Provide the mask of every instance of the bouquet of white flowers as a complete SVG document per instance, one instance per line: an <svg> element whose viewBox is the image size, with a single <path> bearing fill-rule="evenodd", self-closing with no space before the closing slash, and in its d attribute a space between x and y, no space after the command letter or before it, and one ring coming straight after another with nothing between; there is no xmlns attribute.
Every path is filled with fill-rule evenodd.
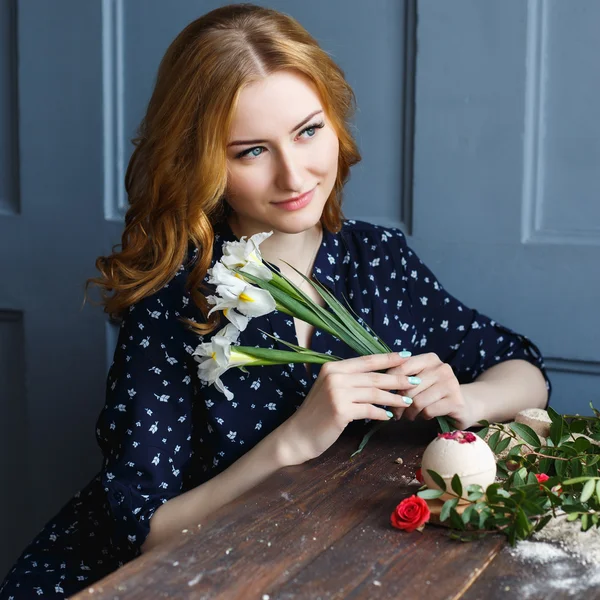
<svg viewBox="0 0 600 600"><path fill-rule="evenodd" d="M198 373L200 379L208 384L213 384L231 400L234 396L223 384L219 376L234 366L246 371L245 367L297 363L321 364L341 359L333 355L320 353L290 343L262 332L290 348L289 351L266 348L242 346L237 344L239 333L246 328L250 319L278 310L328 332L349 346L360 356L393 352L364 322L359 322L351 312L350 304L345 308L326 287L317 281L313 281L294 269L305 281L309 282L323 299L326 307L317 304L297 286L262 258L258 246L274 232L265 232L254 235L247 240L244 235L240 241L223 243L223 257L208 272L208 283L216 286L216 295L208 296L207 300L213 306L208 314L221 310L229 323L212 337L210 342L200 344L193 353L195 360L199 362ZM445 417L437 417L442 431L449 431L450 427ZM378 423L365 437L358 451L362 450L368 439L382 423Z"/></svg>

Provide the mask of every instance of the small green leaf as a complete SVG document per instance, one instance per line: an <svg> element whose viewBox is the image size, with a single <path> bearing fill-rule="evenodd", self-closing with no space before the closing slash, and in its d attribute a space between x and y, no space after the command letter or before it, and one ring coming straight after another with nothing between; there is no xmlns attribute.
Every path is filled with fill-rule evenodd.
<svg viewBox="0 0 600 600"><path fill-rule="evenodd" d="M475 502L482 498L484 494L482 493L484 492L470 492L472 493L468 493L467 498L470 502Z"/></svg>
<svg viewBox="0 0 600 600"><path fill-rule="evenodd" d="M462 520L461 516L458 513L455 507L451 507L450 512L450 521L452 525L453 526L458 529L463 530L465 529L465 525Z"/></svg>
<svg viewBox="0 0 600 600"><path fill-rule="evenodd" d="M487 442L492 451L495 452L496 445L498 444L500 438L501 432L500 430L496 430L490 437Z"/></svg>
<svg viewBox="0 0 600 600"><path fill-rule="evenodd" d="M481 485L479 484L471 484L467 486L467 492L471 493L476 492L482 492L484 491Z"/></svg>
<svg viewBox="0 0 600 600"><path fill-rule="evenodd" d="M487 434L489 430L489 427L487 426L485 427L476 433L481 439L484 439Z"/></svg>
<svg viewBox="0 0 600 600"><path fill-rule="evenodd" d="M573 458L568 463L570 467L572 476L575 477L581 476L583 473L583 468L582 464L578 458Z"/></svg>
<svg viewBox="0 0 600 600"><path fill-rule="evenodd" d="M580 513L576 512L572 512L568 514L566 520L570 522L570 521L574 521L578 519Z"/></svg>
<svg viewBox="0 0 600 600"><path fill-rule="evenodd" d="M582 491L580 499L581 502L584 503L588 501L594 492L596 488L596 481L593 479L589 479L585 484Z"/></svg>
<svg viewBox="0 0 600 600"><path fill-rule="evenodd" d="M589 529L588 523L589 519L589 517L588 513L584 513L581 517L581 530L583 531L587 531L585 530ZM590 527L592 523L589 523Z"/></svg>
<svg viewBox="0 0 600 600"><path fill-rule="evenodd" d="M550 430L550 438L554 445L558 446L561 442L565 425L564 419L554 411L551 411L557 416L554 418L552 418L550 406L548 412L551 417L553 422L552 422Z"/></svg>
<svg viewBox="0 0 600 600"><path fill-rule="evenodd" d="M524 445L524 444L520 443L512 447L509 451L507 457L520 457L521 451Z"/></svg>
<svg viewBox="0 0 600 600"><path fill-rule="evenodd" d="M380 421L372 426L370 430L366 433L361 442L357 450L352 454L351 453L351 458L362 451L368 442L371 436L381 427L388 422L384 421Z"/></svg>
<svg viewBox="0 0 600 600"><path fill-rule="evenodd" d="M550 418L553 423L558 421L562 421L563 419L562 415L561 415L554 410L551 406L548 406L546 410L546 411Z"/></svg>
<svg viewBox="0 0 600 600"><path fill-rule="evenodd" d="M597 454L590 457L586 462L586 466L592 466L596 464L600 459L600 455Z"/></svg>
<svg viewBox="0 0 600 600"><path fill-rule="evenodd" d="M502 453L508 446L511 440L511 438L507 436L499 442L497 446L496 445L495 453L498 454Z"/></svg>
<svg viewBox="0 0 600 600"><path fill-rule="evenodd" d="M417 492L417 496L418 496L424 499L436 499L441 497L444 493L443 491L435 489L427 489Z"/></svg>
<svg viewBox="0 0 600 600"><path fill-rule="evenodd" d="M432 470L428 469L427 468L427 472L433 480L434 482L441 490L446 491L446 484L443 478L436 472Z"/></svg>
<svg viewBox="0 0 600 600"><path fill-rule="evenodd" d="M533 472L529 472L527 476L527 484L533 484L537 483L537 479L534 473Z"/></svg>
<svg viewBox="0 0 600 600"><path fill-rule="evenodd" d="M535 525L534 531L539 531L545 527L552 518L552 515L547 515L540 520L536 526Z"/></svg>
<svg viewBox="0 0 600 600"><path fill-rule="evenodd" d="M583 437L580 437L575 440L574 444L575 450L579 453L583 453L589 449L591 445L591 443L587 438Z"/></svg>
<svg viewBox="0 0 600 600"><path fill-rule="evenodd" d="M488 511L484 511L482 510L479 515L479 529L484 529L487 520L490 514Z"/></svg>
<svg viewBox="0 0 600 600"><path fill-rule="evenodd" d="M522 501L521 505L525 512L529 515L534 515L532 516L538 515L544 512L544 507L539 504L533 501L526 499Z"/></svg>
<svg viewBox="0 0 600 600"><path fill-rule="evenodd" d="M598 481L597 479L595 490L598 503L600 503L600 478Z"/></svg>
<svg viewBox="0 0 600 600"><path fill-rule="evenodd" d="M580 483L587 482L590 478L588 477L576 477L578 478L574 478L568 479L562 482L563 485L574 485Z"/></svg>
<svg viewBox="0 0 600 600"><path fill-rule="evenodd" d="M501 461L497 463L497 477L501 479L505 479L507 478L509 473L505 466L504 462Z"/></svg>
<svg viewBox="0 0 600 600"><path fill-rule="evenodd" d="M455 474L452 479L451 482L451 486L453 491L460 497L462 496L462 484L458 475L459 474Z"/></svg>
<svg viewBox="0 0 600 600"><path fill-rule="evenodd" d="M548 458L541 458L538 464L538 471L542 473L547 473L550 469L552 463L552 459Z"/></svg>
<svg viewBox="0 0 600 600"><path fill-rule="evenodd" d="M523 471L527 472L523 469L520 469L514 473L513 480L513 485L516 486L521 486L525 485L525 481L522 475Z"/></svg>
<svg viewBox="0 0 600 600"><path fill-rule="evenodd" d="M475 505L469 505L463 512L461 516L463 522L466 526L468 524L475 509Z"/></svg>
<svg viewBox="0 0 600 600"><path fill-rule="evenodd" d="M518 537L522 539L526 537L529 533L532 526L524 511L520 507L516 512L516 519L517 531Z"/></svg>
<svg viewBox="0 0 600 600"><path fill-rule="evenodd" d="M459 500L455 498L446 501L443 506L440 515L440 521L442 522L448 519L448 518L450 514L450 509L456 506L458 501Z"/></svg>
<svg viewBox="0 0 600 600"><path fill-rule="evenodd" d="M582 433L585 431L586 427L586 421L584 420L573 420L569 425L569 426L571 433Z"/></svg>
<svg viewBox="0 0 600 600"><path fill-rule="evenodd" d="M532 428L526 425L521 423L512 422L508 425L515 433L529 445L537 448L541 446L541 443L537 434Z"/></svg>

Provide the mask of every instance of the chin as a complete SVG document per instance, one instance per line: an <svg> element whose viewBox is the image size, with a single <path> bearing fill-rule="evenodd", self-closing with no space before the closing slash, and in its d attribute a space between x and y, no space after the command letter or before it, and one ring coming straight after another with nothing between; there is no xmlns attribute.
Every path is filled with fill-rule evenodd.
<svg viewBox="0 0 600 600"><path fill-rule="evenodd" d="M318 211L313 210L304 212L300 211L288 215L284 215L277 219L275 223L273 220L273 227L283 233L291 234L304 232L316 226L320 221L323 211L322 209Z"/></svg>

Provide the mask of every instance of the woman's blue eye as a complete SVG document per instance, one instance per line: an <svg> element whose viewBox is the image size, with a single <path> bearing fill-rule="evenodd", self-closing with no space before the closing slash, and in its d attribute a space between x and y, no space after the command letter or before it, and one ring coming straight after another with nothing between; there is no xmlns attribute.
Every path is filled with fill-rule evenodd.
<svg viewBox="0 0 600 600"><path fill-rule="evenodd" d="M247 156L258 157L263 153L258 154L254 154L254 151L260 149L265 148L262 146L258 146L247 149L236 155L236 158L242 158ZM322 122L315 123L308 126L301 131L299 135L301 135L309 130L313 130L320 129L324 127L324 122L320 121ZM315 137L316 133L315 130L314 134L309 136L309 138Z"/></svg>

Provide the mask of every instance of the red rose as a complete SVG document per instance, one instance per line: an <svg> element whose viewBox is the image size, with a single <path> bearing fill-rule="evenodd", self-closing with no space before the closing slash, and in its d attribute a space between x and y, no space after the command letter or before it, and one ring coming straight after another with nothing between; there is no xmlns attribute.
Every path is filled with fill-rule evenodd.
<svg viewBox="0 0 600 600"><path fill-rule="evenodd" d="M424 484L424 479L422 475L422 469L420 468L418 468L415 473L415 478L420 482L418 483Z"/></svg>
<svg viewBox="0 0 600 600"><path fill-rule="evenodd" d="M414 495L401 501L396 507L391 516L391 524L396 528L410 532L418 529L421 530L430 517L430 510L425 500Z"/></svg>
<svg viewBox="0 0 600 600"><path fill-rule="evenodd" d="M540 490L544 491L544 486L540 484L542 484L548 480L549 476L544 473L540 473L542 474L535 474L535 476L540 486L539 485Z"/></svg>

